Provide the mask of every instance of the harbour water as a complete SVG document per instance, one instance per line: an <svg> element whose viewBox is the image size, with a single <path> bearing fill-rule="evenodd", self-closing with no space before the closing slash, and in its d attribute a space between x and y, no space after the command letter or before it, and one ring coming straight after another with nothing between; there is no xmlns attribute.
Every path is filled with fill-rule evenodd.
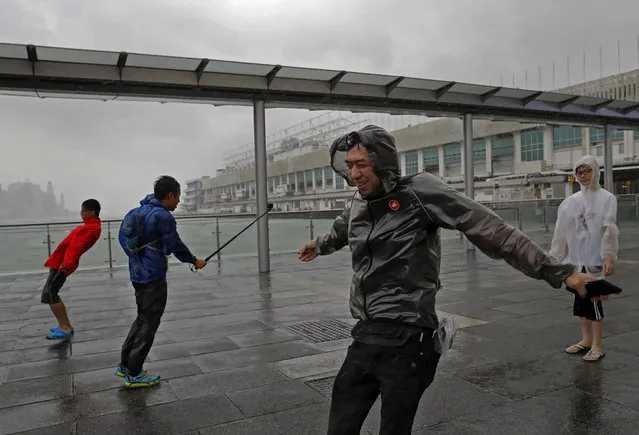
<svg viewBox="0 0 639 435"><path fill-rule="evenodd" d="M80 222L70 223L57 223L52 221L48 224L39 224L0 226L0 274L9 274L42 271L50 249L54 250L58 244ZM229 216L216 218L177 219L177 228L182 239L196 256L203 258L209 255L249 224L254 218L241 218ZM333 219L323 219L277 218L270 217L269 222L269 244L271 254L295 252L311 238L330 230ZM110 267L121 267L127 265L127 258L119 244L117 238L120 222L104 220L100 239L93 248L82 256L80 268ZM257 256L257 225L253 225L222 250L222 257ZM443 230L442 238L452 238L459 237L458 232ZM219 230L219 246L217 239Z"/></svg>
<svg viewBox="0 0 639 435"><path fill-rule="evenodd" d="M47 225L9 226L0 227L0 274L28 272L42 270L49 253L49 243L53 251L57 245L78 223L63 224L51 223ZM204 258L217 250L217 230L219 224L219 237L221 245L238 233L254 219L226 217L224 218L178 219L178 231L182 239L195 255ZM81 259L81 268L94 267L109 267L111 262L114 267L126 265L127 259L117 240L120 221L104 221L101 238ZM292 252L300 248L310 237L310 221L306 219L270 219L269 224L271 253ZM225 248L222 253L223 257L236 256L249 256L257 254L257 244L256 226L253 225ZM330 228L332 219L313 220L315 235Z"/></svg>
<svg viewBox="0 0 639 435"><path fill-rule="evenodd" d="M59 219L51 219L37 224L32 222L19 225L0 222L0 274L10 274L41 271L45 270L43 265L49 253L79 222L61 223ZM249 224L255 217L219 216L209 216L182 218L177 216L178 230L183 240L196 256L203 258L209 255ZM330 230L333 220L324 215L322 219L311 219L307 216L281 216L275 215L269 217L270 254L295 252L311 238ZM502 204L494 211L508 222L527 232L552 231L559 202L547 203L531 201L506 205ZM95 246L82 257L80 268L111 267L123 267L127 265L127 259L117 240L120 221L103 219L102 237ZM222 257L257 256L257 227L253 225L230 244L222 252ZM618 196L618 219L620 227L630 222L635 223L639 220L639 202L637 196ZM460 238L458 231L442 230L442 239Z"/></svg>

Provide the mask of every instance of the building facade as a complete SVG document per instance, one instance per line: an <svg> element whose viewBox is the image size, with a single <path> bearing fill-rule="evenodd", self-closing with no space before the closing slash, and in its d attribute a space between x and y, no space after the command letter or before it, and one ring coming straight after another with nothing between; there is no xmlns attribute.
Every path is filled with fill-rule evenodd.
<svg viewBox="0 0 639 435"><path fill-rule="evenodd" d="M609 76L563 88L557 91L561 93L587 96L610 99L617 99L633 101L639 101L639 69Z"/></svg>
<svg viewBox="0 0 639 435"><path fill-rule="evenodd" d="M475 181L475 199L482 201L504 201L555 198L562 198L574 192L574 180L571 174L573 164L586 153L595 156L603 168L603 128L562 125L479 120L473 122L473 156L466 156L463 147L463 125L460 118L434 119L394 131L402 176L428 171L463 192L464 162L466 158L473 158ZM269 159L267 167L267 189L270 202L274 203L274 208L280 211L342 209L355 192L330 168L329 135L322 136L323 142L301 151L281 153ZM229 167L218 171L216 177L188 181L184 206L188 212L209 213L255 213L256 188L254 167ZM639 131L613 130L612 139L615 194L639 193ZM605 98L617 98L639 101L639 70L558 90L558 92Z"/></svg>
<svg viewBox="0 0 639 435"><path fill-rule="evenodd" d="M199 211L203 207L204 201L203 183L207 181L210 178L206 176L201 178L186 181L186 188L183 193L182 201L182 206L185 211L189 213L194 213Z"/></svg>

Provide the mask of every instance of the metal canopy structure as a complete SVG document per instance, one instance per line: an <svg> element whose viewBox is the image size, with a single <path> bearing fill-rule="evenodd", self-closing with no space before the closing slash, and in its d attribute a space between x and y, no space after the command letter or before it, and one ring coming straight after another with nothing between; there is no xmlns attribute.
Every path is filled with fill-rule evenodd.
<svg viewBox="0 0 639 435"><path fill-rule="evenodd" d="M429 116L458 116L466 114L493 119L509 119L591 125L613 124L618 127L632 129L639 127L639 104L634 102L456 82L335 70L327 70L182 57L11 44L0 44L0 93L30 95L34 97L74 97L107 100L146 100L160 102L198 102L219 105L252 105L255 100L263 100L267 108L284 108L411 113Z"/></svg>
<svg viewBox="0 0 639 435"><path fill-rule="evenodd" d="M635 102L521 89L338 70L328 70L183 57L0 43L0 94L48 98L52 97L109 100L123 100L253 106L256 171L257 213L263 214L267 208L265 118L265 108L289 108L420 115L442 117L464 117L464 150L472 157L472 118L580 125L604 125L606 133L605 162L611 162L611 126L622 129L639 129L639 105ZM259 272L269 272L268 220L263 219L258 222ZM465 173L466 193L471 192L474 177L472 164L468 164ZM605 164L607 187L612 183L612 165Z"/></svg>

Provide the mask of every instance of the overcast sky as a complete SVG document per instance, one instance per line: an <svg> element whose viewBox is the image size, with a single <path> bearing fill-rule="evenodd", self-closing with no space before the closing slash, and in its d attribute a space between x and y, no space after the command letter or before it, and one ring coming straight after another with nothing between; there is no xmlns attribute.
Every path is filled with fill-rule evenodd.
<svg viewBox="0 0 639 435"><path fill-rule="evenodd" d="M599 47L604 46L604 74L617 73L617 40L622 42L622 70L637 68L638 1L530 0L286 0L0 0L0 42L6 42L211 58L351 70L473 82L511 85L514 72L517 86L524 87L524 72L528 69L530 89L538 86L538 66L542 65L542 88L550 88L552 61L556 63L556 87L567 85L566 56L570 55L572 83L583 79L582 52L587 51L587 79L599 77ZM28 179L45 187L48 180L53 182L57 192L65 192L68 208L77 209L83 199L94 196L102 202L105 215L117 217L149 192L155 176L168 172L182 181L202 175L212 175L222 164L222 153L252 139L252 112L250 108L214 108L202 105L173 105L0 97L0 180L1 184ZM316 112L278 110L267 112L267 134L317 115Z"/></svg>

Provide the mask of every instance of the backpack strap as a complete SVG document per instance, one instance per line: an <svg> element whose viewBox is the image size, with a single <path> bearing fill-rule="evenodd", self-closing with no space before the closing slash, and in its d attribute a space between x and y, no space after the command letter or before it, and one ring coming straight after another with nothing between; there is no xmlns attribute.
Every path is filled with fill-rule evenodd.
<svg viewBox="0 0 639 435"><path fill-rule="evenodd" d="M135 248L132 252L136 253L140 251L145 248L147 248L160 252L162 252L162 250L152 246L151 245L155 243L161 239L162 238L157 238L145 244ZM151 216L157 212L159 208L160 207L153 207L152 210L147 213L144 217L145 227L145 231L149 220Z"/></svg>

